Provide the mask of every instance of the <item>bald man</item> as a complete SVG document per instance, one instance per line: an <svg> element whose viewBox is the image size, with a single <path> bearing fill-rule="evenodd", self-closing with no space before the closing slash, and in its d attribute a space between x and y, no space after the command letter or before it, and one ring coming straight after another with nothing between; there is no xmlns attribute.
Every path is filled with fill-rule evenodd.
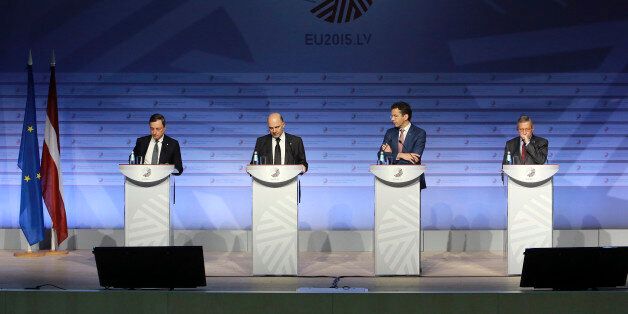
<svg viewBox="0 0 628 314"><path fill-rule="evenodd" d="M278 113L271 113L268 117L267 121L269 133L267 135L257 138L255 148L261 161L265 160L265 164L288 165L302 165L305 173L308 168L303 142L301 138L284 132L285 124L283 117Z"/></svg>

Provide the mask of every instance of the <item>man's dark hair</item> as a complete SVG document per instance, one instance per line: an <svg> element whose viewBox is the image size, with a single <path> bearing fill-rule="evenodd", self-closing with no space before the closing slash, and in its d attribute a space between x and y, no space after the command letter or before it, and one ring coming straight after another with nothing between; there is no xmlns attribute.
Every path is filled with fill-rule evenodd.
<svg viewBox="0 0 628 314"><path fill-rule="evenodd" d="M155 122L159 120L161 120L162 123L165 128L166 124L166 121L164 116L158 113L156 113L150 116L149 123Z"/></svg>
<svg viewBox="0 0 628 314"><path fill-rule="evenodd" d="M530 122L532 126L533 125L533 121L532 120L529 116L525 115L522 115L518 118L517 123L521 123Z"/></svg>
<svg viewBox="0 0 628 314"><path fill-rule="evenodd" d="M405 102L401 101L397 102L396 102L391 105L391 110L396 109L397 109L400 111L402 115L408 115L408 120L410 121L412 117L412 110L409 104Z"/></svg>

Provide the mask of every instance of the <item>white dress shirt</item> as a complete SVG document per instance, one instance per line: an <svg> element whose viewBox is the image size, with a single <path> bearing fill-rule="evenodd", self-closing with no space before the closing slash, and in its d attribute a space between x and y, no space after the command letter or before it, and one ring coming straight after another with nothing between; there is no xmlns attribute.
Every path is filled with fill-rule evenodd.
<svg viewBox="0 0 628 314"><path fill-rule="evenodd" d="M151 164L152 157L154 148L155 142L154 138L151 137L148 148L146 154L144 158L144 164ZM160 155L162 149L162 144L164 137L162 136L158 141L157 146L158 144L158 151ZM158 156L157 160L159 161L159 154Z"/></svg>
<svg viewBox="0 0 628 314"><path fill-rule="evenodd" d="M286 139L285 132L283 132L280 136L280 141L279 146L280 144L281 158L281 164L284 165L285 163L285 156L286 158L285 149ZM272 160L267 163L272 164L274 160L275 156L275 149L277 142L276 143L276 138L272 137L272 145L271 149L272 155Z"/></svg>

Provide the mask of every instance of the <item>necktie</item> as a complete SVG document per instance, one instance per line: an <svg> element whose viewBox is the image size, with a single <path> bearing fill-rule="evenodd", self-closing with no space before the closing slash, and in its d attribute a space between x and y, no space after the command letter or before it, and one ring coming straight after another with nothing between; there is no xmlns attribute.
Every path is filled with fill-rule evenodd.
<svg viewBox="0 0 628 314"><path fill-rule="evenodd" d="M521 154L522 164L525 164L526 154L525 146L525 142L522 142L521 150Z"/></svg>
<svg viewBox="0 0 628 314"><path fill-rule="evenodd" d="M159 141L155 140L154 147L152 154L151 160L151 164L154 165L158 164L159 156L159 151L158 142Z"/></svg>
<svg viewBox="0 0 628 314"><path fill-rule="evenodd" d="M274 160L273 164L276 165L280 165L282 164L281 161L282 160L280 144L280 138L276 138L276 143L274 151L275 151L274 156Z"/></svg>
<svg viewBox="0 0 628 314"><path fill-rule="evenodd" d="M398 153L401 153L403 150L403 144L405 140L404 129L400 129L400 132L398 146Z"/></svg>

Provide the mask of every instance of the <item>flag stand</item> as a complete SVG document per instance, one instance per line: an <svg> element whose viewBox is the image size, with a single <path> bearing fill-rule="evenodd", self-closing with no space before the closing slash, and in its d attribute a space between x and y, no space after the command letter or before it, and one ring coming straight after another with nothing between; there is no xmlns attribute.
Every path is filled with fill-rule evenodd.
<svg viewBox="0 0 628 314"><path fill-rule="evenodd" d="M26 251L14 252L14 257L26 258L41 257L45 256L46 254L47 253L37 250L38 251L33 251L31 245L28 245Z"/></svg>
<svg viewBox="0 0 628 314"><path fill-rule="evenodd" d="M51 246L50 250L43 251L45 255L55 256L60 255L67 255L69 252L66 250L57 250L57 244L56 246L57 241L56 234L54 228L51 228Z"/></svg>

